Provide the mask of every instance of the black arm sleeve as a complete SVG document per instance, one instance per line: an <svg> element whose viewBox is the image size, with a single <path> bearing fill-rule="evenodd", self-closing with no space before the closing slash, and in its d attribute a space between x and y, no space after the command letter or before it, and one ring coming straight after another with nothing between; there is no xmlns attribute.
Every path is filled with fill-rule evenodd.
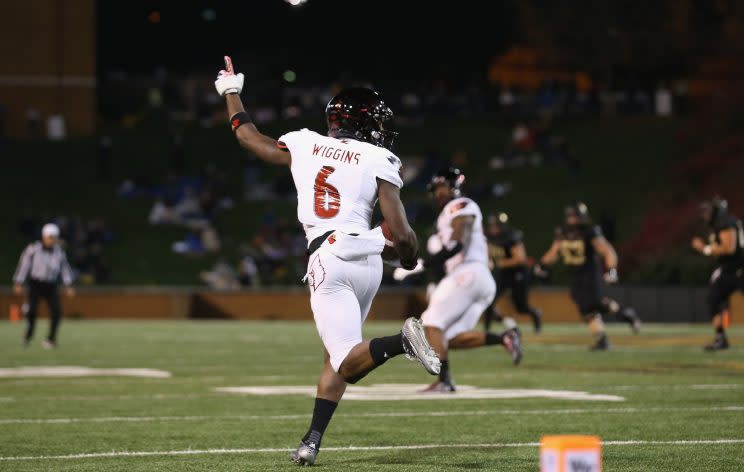
<svg viewBox="0 0 744 472"><path fill-rule="evenodd" d="M442 250L435 254L429 256L424 262L425 267L440 266L444 264L444 262L461 251L463 249L463 245L459 240L455 246L450 249L443 248Z"/></svg>

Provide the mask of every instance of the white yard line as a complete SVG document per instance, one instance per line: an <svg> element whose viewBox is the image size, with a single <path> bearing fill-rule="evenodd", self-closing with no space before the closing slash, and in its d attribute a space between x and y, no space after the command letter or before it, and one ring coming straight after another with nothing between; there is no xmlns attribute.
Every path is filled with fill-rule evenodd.
<svg viewBox="0 0 744 472"><path fill-rule="evenodd" d="M734 412L744 412L744 405L731 405L727 406L699 407L656 407L644 408L628 407L624 408L558 409L511 409L447 411L393 412L346 413L341 418L409 417L489 416L494 415L539 415L562 414L601 414L614 413L619 414L661 412L713 412L717 411ZM0 419L0 424L64 424L87 423L176 421L273 421L307 419L311 414L296 414L292 415L245 415L219 416L129 416L58 418L12 418Z"/></svg>
<svg viewBox="0 0 744 472"><path fill-rule="evenodd" d="M621 385L602 387L603 388L621 390L640 390L644 389L651 390L663 390L667 389L676 390L720 390L739 389L744 388L744 384L688 384L686 385L670 384L668 385ZM583 387L586 388L594 388L592 387Z"/></svg>
<svg viewBox="0 0 744 472"><path fill-rule="evenodd" d="M225 396L218 393L200 393L190 394L168 393L162 393L158 394L133 394L111 395L30 395L11 397L4 397L9 401L30 401L34 402L40 400L64 400L87 401L131 400L160 400L183 399L198 399L212 397Z"/></svg>
<svg viewBox="0 0 744 472"><path fill-rule="evenodd" d="M60 400L95 401L120 400L138 400L142 399L159 400L182 399L193 399L224 396L224 393L208 393L181 394L177 393L143 394L103 395L40 395L6 396L0 397L0 401L4 402L19 401ZM609 385L595 386L565 387L566 389L603 390L725 390L744 389L744 384L694 384L690 385L670 384L668 385Z"/></svg>
<svg viewBox="0 0 744 472"><path fill-rule="evenodd" d="M101 376L110 377L114 376L155 378L171 378L171 373L167 371L148 368L95 368L83 366L20 366L16 367L0 368L0 378L73 378L97 376Z"/></svg>
<svg viewBox="0 0 744 472"><path fill-rule="evenodd" d="M163 451L116 451L92 453L80 453L64 455L14 456L0 456L0 461L18 461L64 459L74 459L128 457L195 455L273 453L288 452L292 449L280 448L237 448L235 449L194 449ZM411 450L434 449L464 449L487 448L513 448L536 447L540 444L536 442L526 442L522 443L475 443L441 444L402 445L380 446L356 446L328 447L321 449L326 452L371 451ZM650 445L682 446L693 445L719 445L744 444L744 439L725 439L709 440L703 439L701 440L671 440L667 441L653 440L629 440L603 441L603 446Z"/></svg>

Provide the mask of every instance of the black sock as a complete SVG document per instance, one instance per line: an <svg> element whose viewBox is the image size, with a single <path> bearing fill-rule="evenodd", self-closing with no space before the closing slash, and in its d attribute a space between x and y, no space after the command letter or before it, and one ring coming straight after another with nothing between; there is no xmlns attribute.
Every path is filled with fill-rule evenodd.
<svg viewBox="0 0 744 472"><path fill-rule="evenodd" d="M388 359L404 353L402 333L399 333L395 335L385 337L375 338L370 341L369 348L370 354L376 366L379 366L385 363Z"/></svg>
<svg viewBox="0 0 744 472"><path fill-rule="evenodd" d="M329 400L319 398L315 398L315 405L310 427L308 431L302 440L307 443L314 443L317 450L320 446L320 442L325 431L338 404Z"/></svg>
<svg viewBox="0 0 744 472"><path fill-rule="evenodd" d="M627 307L620 310L616 315L620 320L625 322L629 324L633 324L637 316L634 309L629 307Z"/></svg>
<svg viewBox="0 0 744 472"><path fill-rule="evenodd" d="M486 333L485 336L485 344L488 345L494 345L503 344L503 337L501 334L491 333Z"/></svg>
<svg viewBox="0 0 744 472"><path fill-rule="evenodd" d="M721 326L720 326L716 328L716 333L715 338L718 340L726 340L726 336L725 329Z"/></svg>
<svg viewBox="0 0 744 472"><path fill-rule="evenodd" d="M451 383L450 379L449 370L449 366L448 359L445 359L441 360L441 366L439 376L439 380L443 382L446 382Z"/></svg>

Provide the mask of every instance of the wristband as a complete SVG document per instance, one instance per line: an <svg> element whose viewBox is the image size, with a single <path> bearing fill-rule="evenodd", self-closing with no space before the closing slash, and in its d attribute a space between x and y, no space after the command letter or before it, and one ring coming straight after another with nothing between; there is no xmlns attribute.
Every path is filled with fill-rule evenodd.
<svg viewBox="0 0 744 472"><path fill-rule="evenodd" d="M244 111L236 113L230 118L230 122L232 130L233 131L237 130L241 125L248 123L252 123L249 114Z"/></svg>
<svg viewBox="0 0 744 472"><path fill-rule="evenodd" d="M703 247L702 252L703 254L707 256L711 256L712 254L712 247L711 245L707 245Z"/></svg>

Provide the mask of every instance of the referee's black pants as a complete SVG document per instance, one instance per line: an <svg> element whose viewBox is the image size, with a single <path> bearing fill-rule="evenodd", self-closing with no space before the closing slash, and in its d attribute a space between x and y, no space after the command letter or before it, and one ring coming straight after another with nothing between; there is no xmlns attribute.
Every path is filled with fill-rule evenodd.
<svg viewBox="0 0 744 472"><path fill-rule="evenodd" d="M51 317L49 333L47 339L52 342L56 342L57 332L61 318L61 308L59 296L56 283L43 282L33 280L29 282L28 305L28 310L26 314L27 323L26 340L29 341L33 336L35 328L38 306L40 299L45 299L48 305Z"/></svg>

